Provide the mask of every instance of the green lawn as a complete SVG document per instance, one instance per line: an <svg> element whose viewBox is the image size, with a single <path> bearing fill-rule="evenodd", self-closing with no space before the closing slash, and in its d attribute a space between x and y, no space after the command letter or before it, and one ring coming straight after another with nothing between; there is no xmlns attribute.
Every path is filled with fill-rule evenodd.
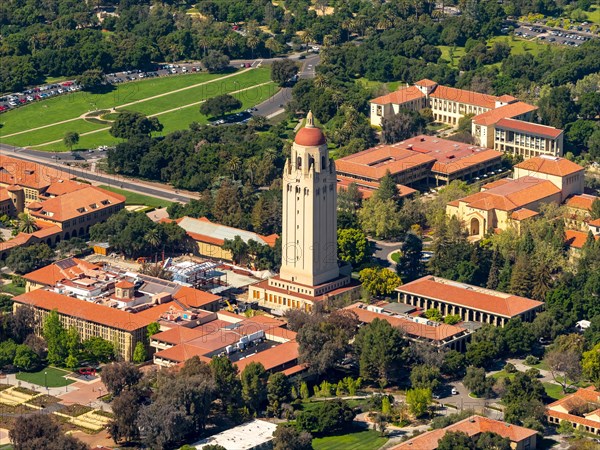
<svg viewBox="0 0 600 450"><path fill-rule="evenodd" d="M12 294L16 296L25 293L25 287L16 286L11 282L0 286L0 291Z"/></svg>
<svg viewBox="0 0 600 450"><path fill-rule="evenodd" d="M400 260L400 252L394 252L390 257L392 261L393 261L398 264Z"/></svg>
<svg viewBox="0 0 600 450"><path fill-rule="evenodd" d="M313 440L313 446L314 450L376 450L383 446L388 440L386 437L381 437L379 433L372 430L366 431L359 431L343 435L330 436L322 438L317 438Z"/></svg>
<svg viewBox="0 0 600 450"><path fill-rule="evenodd" d="M550 369L546 362L543 360L542 359L539 363L532 365L530 365L526 363L524 363L526 366L538 369L538 370L542 370L549 371Z"/></svg>
<svg viewBox="0 0 600 450"><path fill-rule="evenodd" d="M600 6L598 5L593 5L590 7L590 11L586 12L588 22L600 25Z"/></svg>
<svg viewBox="0 0 600 450"><path fill-rule="evenodd" d="M2 139L2 142L6 142L18 146L33 146L56 140L62 140L66 132L74 131L80 134L90 131L104 128L108 125L97 124L88 122L82 119L48 127L13 136L8 138ZM82 148L81 143L73 149ZM59 145L66 150L62 143ZM85 136L82 136L79 141L81 141Z"/></svg>
<svg viewBox="0 0 600 450"><path fill-rule="evenodd" d="M163 131L159 134L165 135L176 130L187 129L190 123L195 122L203 124L208 123L208 117L199 113L199 105L194 105L164 114L158 114L157 117L164 127ZM256 87L235 95L242 100L242 107L240 111L260 103L275 94L278 88L275 83L270 83ZM103 130L86 136L81 136L76 149L80 149L95 148L101 145L113 145L121 141L111 136L107 130ZM32 146L37 149L45 151L64 151L69 150L60 142L54 144L50 144L43 146ZM94 126L98 129L106 128L106 125L88 124ZM177 104L171 104L171 106L166 105L165 110L176 108ZM187 103L201 101L201 99L188 99ZM72 128L73 123L64 124L64 125ZM61 136L54 139L62 139L63 131ZM137 105L131 108L137 110ZM232 89L239 90L239 86ZM138 106L147 104L145 102ZM57 127L62 127L62 125L57 125ZM52 127L48 129L53 129L56 127ZM21 136L15 136L16 139ZM42 142L47 142L50 140L46 140Z"/></svg>
<svg viewBox="0 0 600 450"><path fill-rule="evenodd" d="M224 75L218 74L194 73L190 74L166 77L144 79L139 81L125 83L115 86L114 90L108 93L94 94L86 92L77 92L33 103L3 114L0 119L4 125L1 131L1 136L53 123L59 121L76 118L90 111L98 109L108 109L156 95L216 79ZM241 76L247 76L247 72Z"/></svg>
<svg viewBox="0 0 600 450"><path fill-rule="evenodd" d="M115 193L120 194L126 197L126 205L143 205L153 207L168 207L172 202L158 198L150 196L105 185L98 186L104 189Z"/></svg>
<svg viewBox="0 0 600 450"><path fill-rule="evenodd" d="M394 81L385 83L377 81L373 81L363 77L357 79L356 82L360 84L364 87L368 89L377 89L382 86L386 86L389 91L392 92L398 89L401 84L405 84L400 81Z"/></svg>
<svg viewBox="0 0 600 450"><path fill-rule="evenodd" d="M562 399L565 395L562 390L561 386L553 383L545 382L544 381L543 385L547 395L551 398L555 400Z"/></svg>
<svg viewBox="0 0 600 450"><path fill-rule="evenodd" d="M496 379L507 378L511 380L515 377L516 373L509 373L504 370L500 370L502 371L492 374L491 376Z"/></svg>
<svg viewBox="0 0 600 450"><path fill-rule="evenodd" d="M47 367L37 372L19 372L16 377L17 379L38 385L45 388L45 383L47 378L47 387L63 387L73 383L74 381L63 377L71 372L52 367ZM44 374L47 373L47 376Z"/></svg>
<svg viewBox="0 0 600 450"><path fill-rule="evenodd" d="M496 42L506 42L511 48L511 54L519 54L530 53L535 56L545 49L549 47L549 44L544 43L537 41L530 41L512 36L497 36L488 40L487 44L489 48ZM451 46L440 45L438 47L442 53L441 58L451 63L449 64L457 68L460 58L465 55L465 51L464 47L454 47L452 58L450 58Z"/></svg>

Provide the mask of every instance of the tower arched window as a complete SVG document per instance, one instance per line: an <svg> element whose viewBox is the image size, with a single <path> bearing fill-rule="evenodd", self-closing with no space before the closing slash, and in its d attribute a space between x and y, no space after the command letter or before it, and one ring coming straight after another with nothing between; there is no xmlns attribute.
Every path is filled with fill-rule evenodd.
<svg viewBox="0 0 600 450"><path fill-rule="evenodd" d="M297 157L297 167L299 170L302 166L302 159L301 157Z"/></svg>
<svg viewBox="0 0 600 450"><path fill-rule="evenodd" d="M324 170L326 167L326 158L325 156L321 156L321 170Z"/></svg>

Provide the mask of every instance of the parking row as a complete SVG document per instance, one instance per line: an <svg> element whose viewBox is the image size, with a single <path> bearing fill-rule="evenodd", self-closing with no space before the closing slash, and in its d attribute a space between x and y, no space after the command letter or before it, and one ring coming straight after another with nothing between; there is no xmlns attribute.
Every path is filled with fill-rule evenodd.
<svg viewBox="0 0 600 450"><path fill-rule="evenodd" d="M0 97L0 112L4 112L9 110L29 103L64 94L77 91L81 89L81 87L73 81L66 81L59 84L53 84L45 85L26 90L22 92L15 93Z"/></svg>

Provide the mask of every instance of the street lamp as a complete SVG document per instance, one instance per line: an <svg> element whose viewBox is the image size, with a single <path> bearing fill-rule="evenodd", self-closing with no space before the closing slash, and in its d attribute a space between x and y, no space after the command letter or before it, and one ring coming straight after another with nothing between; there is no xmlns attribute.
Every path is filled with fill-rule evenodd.
<svg viewBox="0 0 600 450"><path fill-rule="evenodd" d="M45 386L46 390L48 390L47 379L47 371L44 372L45 382Z"/></svg>

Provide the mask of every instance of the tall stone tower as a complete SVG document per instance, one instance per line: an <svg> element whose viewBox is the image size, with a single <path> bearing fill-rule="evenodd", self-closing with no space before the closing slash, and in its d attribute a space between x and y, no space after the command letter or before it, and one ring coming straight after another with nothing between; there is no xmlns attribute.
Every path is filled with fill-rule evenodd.
<svg viewBox="0 0 600 450"><path fill-rule="evenodd" d="M283 183L282 254L281 279L310 286L316 286L339 277L339 270L337 260L337 185L335 163L329 157L325 136L320 129L314 126L312 113L308 112L306 124L297 134L291 151L291 155L284 166Z"/></svg>

